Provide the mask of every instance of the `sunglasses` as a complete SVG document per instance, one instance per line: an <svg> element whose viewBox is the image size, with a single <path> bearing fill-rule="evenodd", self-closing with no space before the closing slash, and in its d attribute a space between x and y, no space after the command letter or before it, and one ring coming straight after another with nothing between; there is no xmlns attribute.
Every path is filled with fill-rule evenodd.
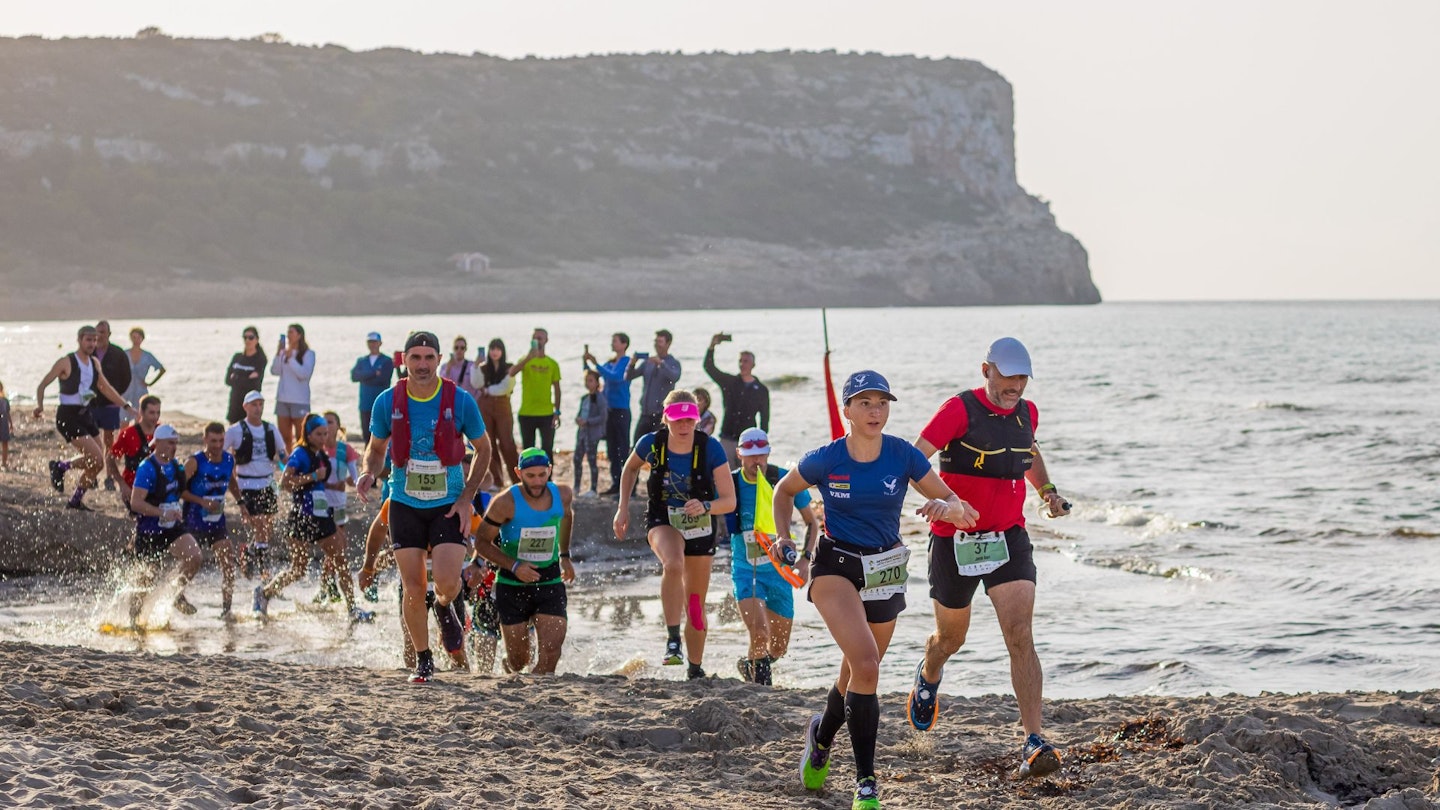
<svg viewBox="0 0 1440 810"><path fill-rule="evenodd" d="M258 335L247 334L242 337L246 340L258 340Z"/></svg>
<svg viewBox="0 0 1440 810"><path fill-rule="evenodd" d="M739 442L739 447L745 449L760 449L767 448L769 444L768 440L752 440L752 441Z"/></svg>

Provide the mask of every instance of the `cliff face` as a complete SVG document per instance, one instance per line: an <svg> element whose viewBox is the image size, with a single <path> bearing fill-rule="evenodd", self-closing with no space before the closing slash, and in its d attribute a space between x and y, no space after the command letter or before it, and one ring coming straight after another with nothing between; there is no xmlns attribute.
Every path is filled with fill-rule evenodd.
<svg viewBox="0 0 1440 810"><path fill-rule="evenodd" d="M1015 180L1011 89L1003 78L976 62L833 54L661 55L513 61L389 50L364 53L263 43L166 39L49 41L0 39L0 268L22 285L44 286L68 275L162 278L181 284L221 282L236 275L311 285L404 281L409 288L461 279L454 254L485 253L493 273L526 268L603 275L609 284L626 285L628 268L668 263L704 286L734 292L726 277L767 266L785 268L777 290L742 292L732 306L766 305L775 294L803 293L817 304L1097 302L1084 251Z"/></svg>

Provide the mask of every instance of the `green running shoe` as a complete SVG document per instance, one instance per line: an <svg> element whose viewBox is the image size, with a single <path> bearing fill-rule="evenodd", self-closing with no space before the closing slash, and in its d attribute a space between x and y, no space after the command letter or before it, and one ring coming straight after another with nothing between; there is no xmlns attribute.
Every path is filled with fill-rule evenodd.
<svg viewBox="0 0 1440 810"><path fill-rule="evenodd" d="M821 715L814 715L807 726L804 754L801 765L802 782L805 788L811 790L818 790L822 788L827 778L830 767L830 749L818 743L816 737L821 721Z"/></svg>
<svg viewBox="0 0 1440 810"><path fill-rule="evenodd" d="M858 780L852 803L852 810L880 810L881 806L877 782L875 777L871 776Z"/></svg>

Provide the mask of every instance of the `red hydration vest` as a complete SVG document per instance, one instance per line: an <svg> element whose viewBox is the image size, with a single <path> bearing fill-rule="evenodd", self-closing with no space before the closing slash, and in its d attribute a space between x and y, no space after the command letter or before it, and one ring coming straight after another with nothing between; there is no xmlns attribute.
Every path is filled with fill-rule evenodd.
<svg viewBox="0 0 1440 810"><path fill-rule="evenodd" d="M459 430L454 413L457 388L450 380L441 379L439 418L435 427L434 447L441 463L444 467L459 466L463 461L466 450L466 443ZM393 465L398 469L405 468L410 457L411 433L408 402L408 380L401 380L394 385L391 432L389 451Z"/></svg>

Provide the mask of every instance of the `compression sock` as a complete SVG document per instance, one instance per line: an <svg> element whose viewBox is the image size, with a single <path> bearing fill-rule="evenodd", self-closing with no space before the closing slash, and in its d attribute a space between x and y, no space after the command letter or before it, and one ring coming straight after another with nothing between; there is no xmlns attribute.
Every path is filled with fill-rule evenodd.
<svg viewBox="0 0 1440 810"><path fill-rule="evenodd" d="M63 460L56 462L56 468L62 472L67 472L72 468L72 463L67 460Z"/></svg>
<svg viewBox="0 0 1440 810"><path fill-rule="evenodd" d="M768 656L752 661L753 681L758 684L765 685L771 685L771 659Z"/></svg>
<svg viewBox="0 0 1440 810"><path fill-rule="evenodd" d="M79 505L82 501L86 491L83 487L77 487L74 492L70 501L70 505Z"/></svg>
<svg viewBox="0 0 1440 810"><path fill-rule="evenodd" d="M846 721L846 698L833 684L827 696L827 703L816 736L817 742L826 747L831 745L838 730Z"/></svg>
<svg viewBox="0 0 1440 810"><path fill-rule="evenodd" d="M874 757L878 732L879 714L879 702L876 694L859 694L852 691L845 696L845 710L856 766L856 780L874 776Z"/></svg>
<svg viewBox="0 0 1440 810"><path fill-rule="evenodd" d="M667 625L667 640L670 641L679 642L681 637L680 630L680 625Z"/></svg>
<svg viewBox="0 0 1440 810"><path fill-rule="evenodd" d="M701 665L696 663L687 662L687 679L693 680L703 678L705 677L705 673Z"/></svg>

